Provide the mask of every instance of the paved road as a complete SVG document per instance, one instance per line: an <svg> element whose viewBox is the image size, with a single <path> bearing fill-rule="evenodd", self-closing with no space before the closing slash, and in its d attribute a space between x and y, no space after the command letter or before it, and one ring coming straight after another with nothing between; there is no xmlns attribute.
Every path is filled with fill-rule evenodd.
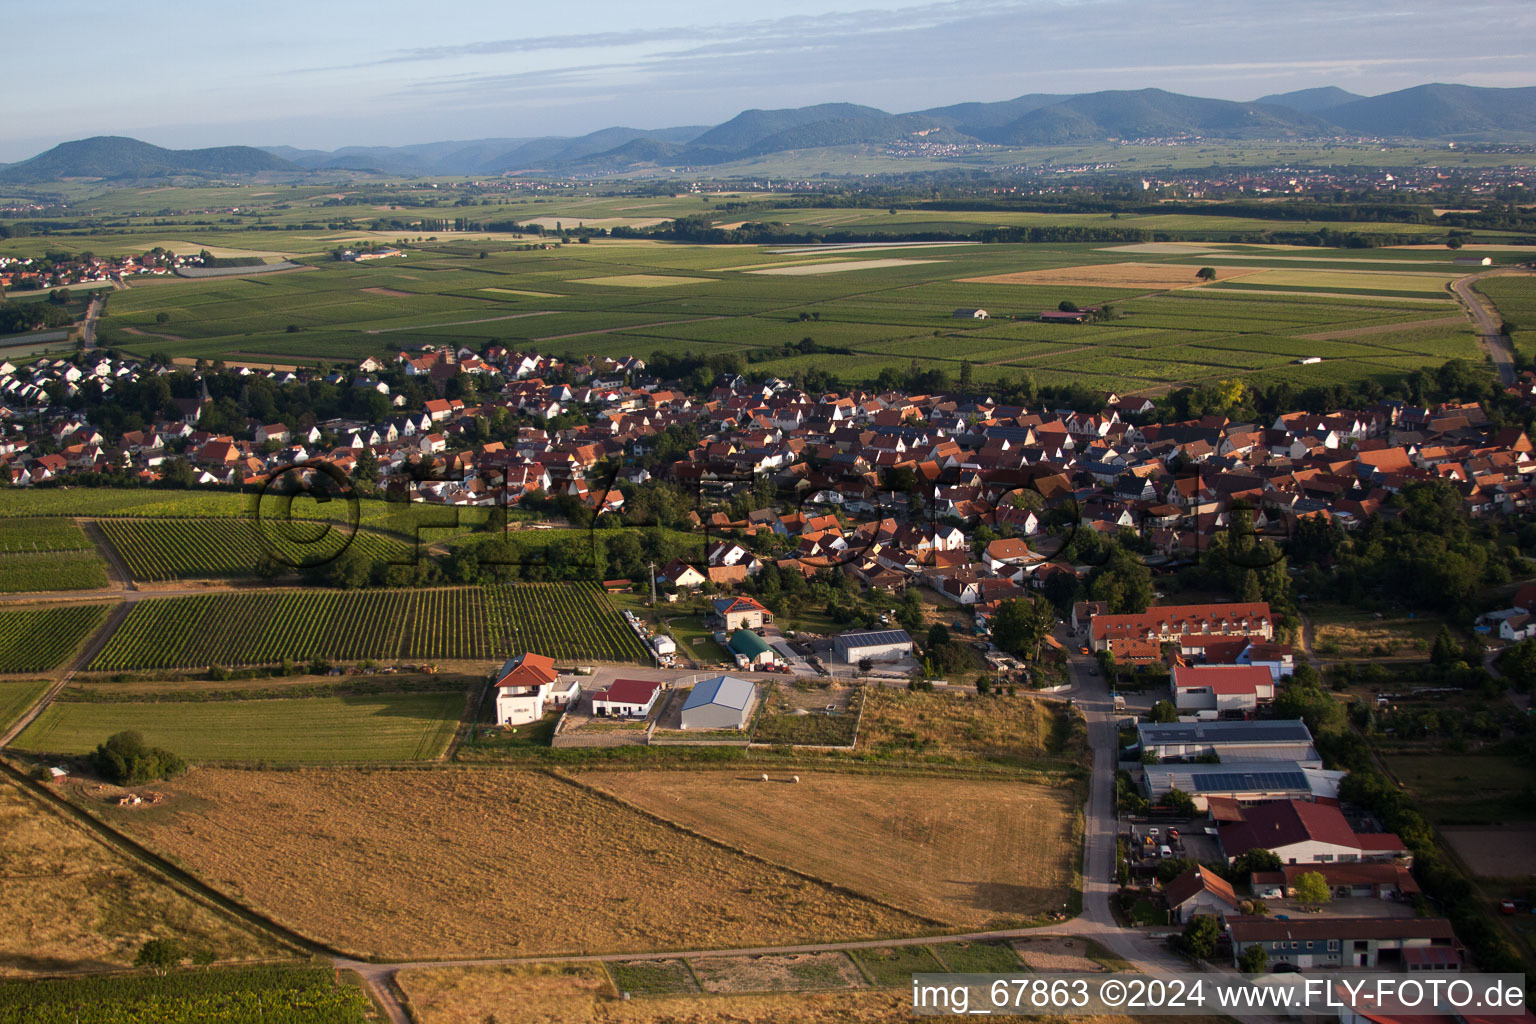
<svg viewBox="0 0 1536 1024"><path fill-rule="evenodd" d="M1453 292L1472 317L1480 338L1495 366L1503 385L1510 386L1517 380L1511 338L1502 332L1502 318L1489 302L1472 288L1476 282L1487 277L1530 273L1516 268L1503 268L1496 270L1467 276L1451 282Z"/></svg>
<svg viewBox="0 0 1536 1024"><path fill-rule="evenodd" d="M96 348L96 325L104 305L104 299L99 295L94 295L90 301L82 328L82 337L84 352L90 352Z"/></svg>

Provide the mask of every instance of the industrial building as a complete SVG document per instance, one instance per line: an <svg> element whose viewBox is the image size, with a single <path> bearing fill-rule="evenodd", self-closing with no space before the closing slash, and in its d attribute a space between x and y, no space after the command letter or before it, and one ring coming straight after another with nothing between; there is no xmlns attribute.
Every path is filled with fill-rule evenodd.
<svg viewBox="0 0 1536 1024"><path fill-rule="evenodd" d="M756 698L756 686L751 681L728 675L722 675L699 682L691 690L681 710L681 729L688 730L744 729L749 720Z"/></svg>

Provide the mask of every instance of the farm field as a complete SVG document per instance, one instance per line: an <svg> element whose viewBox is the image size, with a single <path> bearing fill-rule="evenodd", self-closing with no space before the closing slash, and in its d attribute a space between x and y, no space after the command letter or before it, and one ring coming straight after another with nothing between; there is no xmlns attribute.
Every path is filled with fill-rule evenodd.
<svg viewBox="0 0 1536 1024"><path fill-rule="evenodd" d="M87 754L113 733L128 729L139 731L149 744L167 748L192 761L298 763L364 762L429 760L441 756L456 729L466 701L463 692L450 692L181 702L166 700L149 703L53 701L10 746L19 751L63 755Z"/></svg>
<svg viewBox="0 0 1536 1024"><path fill-rule="evenodd" d="M95 550L87 550L0 554L0 593L23 593L98 589L108 587L109 580L105 563Z"/></svg>
<svg viewBox="0 0 1536 1024"><path fill-rule="evenodd" d="M1491 879L1526 879L1536 873L1536 828L1530 827L1509 826L1501 828L1447 828L1442 830L1443 836L1475 876Z"/></svg>
<svg viewBox="0 0 1536 1024"><path fill-rule="evenodd" d="M151 937L177 937L193 948L209 949L221 959L246 959L283 953L271 941L159 881L96 839L91 833L41 806L9 780L0 781L0 860L6 867L0 874L0 978L131 966L140 945ZM6 993L0 990L0 1008L6 1006Z"/></svg>
<svg viewBox="0 0 1536 1024"><path fill-rule="evenodd" d="M1045 785L908 776L801 773L798 785L785 778L764 784L753 775L730 771L683 771L587 772L577 777L639 807L705 835L952 927L972 928L1003 927L1066 905L1071 878L1073 793L1070 789ZM973 856L978 847L993 851L986 859Z"/></svg>
<svg viewBox="0 0 1536 1024"><path fill-rule="evenodd" d="M359 954L394 959L748 945L904 934L923 926L920 919L846 894L691 836L544 773L492 769L357 771L311 769L280 773L203 768L157 787L167 800L151 808L96 807L94 811L116 827L299 932ZM581 887L548 884L579 864Z"/></svg>
<svg viewBox="0 0 1536 1024"><path fill-rule="evenodd" d="M411 250L409 263L370 266L319 261L317 272L208 282L154 282L117 295L101 330L110 343L136 353L268 362L352 361L368 355L393 357L402 346L448 340L477 347L494 342L568 357L733 352L778 349L807 337L836 352L758 355L753 368L785 377L809 368L829 369L850 382L872 382L883 370L905 371L913 358L956 375L968 360L979 383L1033 373L1040 384L1082 383L1127 391L1153 391L1237 375L1285 372L1304 386L1388 375L1449 359L1447 352L1397 348L1392 332L1359 337L1347 350L1308 335L1454 315L1444 282L1457 275L1448 251L1274 250L1220 243L1183 248L1055 243L944 246L911 259L878 249L692 245L600 238L591 244L528 252L496 248L485 257L445 243ZM1235 344L1257 335L1291 339L1297 354L1322 356L1321 366L1289 367L1286 359L1218 363L1184 358L1186 342L1224 338ZM1098 326L1037 323L1036 315L1063 302L1121 305L1121 317ZM954 308L988 308L992 320L956 321ZM868 211L791 210L796 216L864 216ZM1195 287L1195 271L1213 265L1223 280ZM1477 357L1476 343L1466 338L1453 353ZM167 335L178 341L127 334L126 328Z"/></svg>
<svg viewBox="0 0 1536 1024"><path fill-rule="evenodd" d="M92 672L265 664L318 658L335 661L418 659L499 660L522 650L538 650L566 663L573 660L648 661L640 642L594 584L533 584L406 590L337 591L329 590L240 592L140 601L89 666Z"/></svg>
<svg viewBox="0 0 1536 1024"><path fill-rule="evenodd" d="M1528 799L1530 771L1511 758L1495 754L1450 754L1427 752L1384 753L1382 759L1391 772L1411 792L1420 811L1437 826L1477 826L1536 821L1536 809Z"/></svg>
<svg viewBox="0 0 1536 1024"><path fill-rule="evenodd" d="M0 519L0 554L24 554L88 550L93 549L92 543L78 524L68 519L56 518L17 518L13 519Z"/></svg>
<svg viewBox="0 0 1536 1024"><path fill-rule="evenodd" d="M889 989L856 988L830 991L771 992L645 996L623 1001L600 964L530 964L514 966L413 968L400 972L397 979L421 1024L485 1024L511 1005L519 1008L519 1019L546 1024L697 1024L720 1021L742 1024L899 1024L912 1018L910 985ZM1098 1024L1134 1024L1136 1017L1110 1016L1093 1018ZM1166 1024L1196 1024L1200 1017L1165 1017ZM691 961L697 970L712 961L700 959ZM763 957L762 962L788 958Z"/></svg>
<svg viewBox="0 0 1536 1024"><path fill-rule="evenodd" d="M269 966L184 970L160 976L142 974L126 977L101 977L34 982L26 984L0 984L0 1015L34 1024L196 1024L211 1020L259 1020L273 1024L363 1024L373 1016L373 1008L360 987L336 981L331 970L317 966Z"/></svg>
<svg viewBox="0 0 1536 1024"><path fill-rule="evenodd" d="M898 760L980 761L1029 766L1056 761L1055 767L1066 767L1087 746L1083 731L1060 705L1023 696L977 697L962 693L908 691L882 687L868 687L860 724L857 751L865 756Z"/></svg>
<svg viewBox="0 0 1536 1024"><path fill-rule="evenodd" d="M791 1020L799 1024L892 1024L911 1019L910 993L861 990L821 992L645 996L621 1002L617 989L599 964L537 964L513 967L462 967L416 968L401 972L397 978L421 1024L482 1024L509 1006L518 1006L520 1019L548 1024L654 1024L727 1020L740 1024L773 1024Z"/></svg>
<svg viewBox="0 0 1536 1024"><path fill-rule="evenodd" d="M105 620L112 606L107 604L81 604L0 611L0 674L40 672L56 668L68 659Z"/></svg>
<svg viewBox="0 0 1536 1024"><path fill-rule="evenodd" d="M13 593L89 589L102 588L108 585L106 566L93 544L79 525L70 519L19 518L0 520L0 592Z"/></svg>
<svg viewBox="0 0 1536 1024"><path fill-rule="evenodd" d="M0 680L0 733L8 728L18 719L49 689L51 683L46 680Z"/></svg>
<svg viewBox="0 0 1536 1024"><path fill-rule="evenodd" d="M313 529L289 525L259 524L253 520L129 519L100 521L99 526L137 581L163 581L194 578L262 575L264 571L292 571L292 567L323 563L327 556L346 550L358 550L372 562L409 564L418 557L415 544L368 530L329 532L328 525L316 523Z"/></svg>

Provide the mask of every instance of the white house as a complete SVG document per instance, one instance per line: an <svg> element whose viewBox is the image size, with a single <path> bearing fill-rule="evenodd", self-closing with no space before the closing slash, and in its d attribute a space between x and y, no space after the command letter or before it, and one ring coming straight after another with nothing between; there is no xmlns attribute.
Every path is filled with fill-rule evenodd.
<svg viewBox="0 0 1536 1024"><path fill-rule="evenodd" d="M496 691L496 720L498 725L515 725L535 722L544 716L547 702L555 707L565 707L579 692L579 684L573 679L563 688L551 658L531 653L524 653L507 660L500 669L493 687Z"/></svg>
<svg viewBox="0 0 1536 1024"><path fill-rule="evenodd" d="M1215 711L1222 714L1252 714L1261 705L1271 704L1275 697L1275 680L1268 667L1253 665L1221 665L1191 666L1177 665L1171 673L1171 688L1176 708L1182 712Z"/></svg>
<svg viewBox="0 0 1536 1024"><path fill-rule="evenodd" d="M594 691L592 701L593 715L597 717L623 717L644 718L649 714L661 689L661 684L655 681L630 679L618 679L605 688Z"/></svg>

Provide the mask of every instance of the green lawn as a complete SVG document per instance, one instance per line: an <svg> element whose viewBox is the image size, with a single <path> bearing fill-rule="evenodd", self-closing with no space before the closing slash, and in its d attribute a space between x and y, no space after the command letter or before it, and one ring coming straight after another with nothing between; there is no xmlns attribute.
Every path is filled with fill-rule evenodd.
<svg viewBox="0 0 1536 1024"><path fill-rule="evenodd" d="M926 946L898 946L867 949L854 949L850 954L876 987L907 987L911 985L912 975L916 973L942 973L945 967Z"/></svg>
<svg viewBox="0 0 1536 1024"><path fill-rule="evenodd" d="M19 750L60 754L85 754L114 732L131 729L141 732L148 743L169 749L194 761L303 763L408 761L433 759L441 754L456 729L464 704L463 693L456 692L230 701L131 703L53 703L22 733L13 746Z"/></svg>

